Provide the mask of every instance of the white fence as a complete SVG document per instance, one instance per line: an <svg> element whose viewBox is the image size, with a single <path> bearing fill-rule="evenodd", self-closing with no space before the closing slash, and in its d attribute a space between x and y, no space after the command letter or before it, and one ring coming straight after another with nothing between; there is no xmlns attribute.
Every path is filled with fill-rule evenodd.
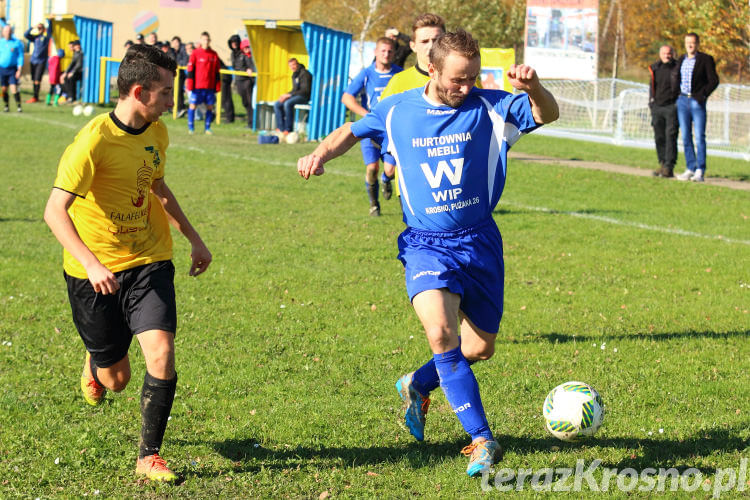
<svg viewBox="0 0 750 500"><path fill-rule="evenodd" d="M648 107L648 85L610 78L592 81L546 80L542 82L555 96L560 107L560 117L558 121L538 131L550 135L647 148L654 148L650 111ZM750 160L750 86L723 84L716 89L707 102L707 119L706 134L708 154ZM682 141L680 137L678 145L682 151Z"/></svg>

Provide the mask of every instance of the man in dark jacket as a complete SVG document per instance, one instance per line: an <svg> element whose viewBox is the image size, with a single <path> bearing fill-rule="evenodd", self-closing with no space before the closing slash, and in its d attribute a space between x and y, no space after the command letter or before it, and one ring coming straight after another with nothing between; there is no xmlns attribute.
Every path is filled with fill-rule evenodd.
<svg viewBox="0 0 750 500"><path fill-rule="evenodd" d="M651 77L649 93L649 106L651 111L655 142L660 169L653 172L653 176L666 177L672 177L677 155L678 119L677 114L676 101L679 94L679 75L677 65L674 59L674 49L668 45L663 45L658 52L660 60L649 67Z"/></svg>
<svg viewBox="0 0 750 500"><path fill-rule="evenodd" d="M291 91L280 96L279 100L274 103L274 108L276 119L277 131L285 135L293 130L294 122L294 106L298 104L307 104L311 96L312 74L295 58L290 58L288 62L288 66L293 73L292 78L293 87Z"/></svg>
<svg viewBox="0 0 750 500"><path fill-rule="evenodd" d="M396 44L394 49L393 64L394 64L403 68L407 58L412 52L410 45L411 39L408 35L402 33L397 29L392 27L385 30L385 36L393 40Z"/></svg>
<svg viewBox="0 0 750 500"><path fill-rule="evenodd" d="M24 35L28 41L34 43L34 49L30 61L30 66L33 85L33 97L25 102L32 103L38 102L41 81L47 64L50 37L43 23L39 23L35 28L29 28Z"/></svg>
<svg viewBox="0 0 750 500"><path fill-rule="evenodd" d="M703 182L706 166L706 141L705 137L706 119L706 101L719 84L719 79L715 67L715 62L712 56L698 51L699 45L699 36L695 33L688 33L685 37L686 54L677 61L680 77L680 94L677 101L677 107L679 123L683 139L684 152L687 170L676 178L684 181L691 180L697 182ZM696 148L693 144L693 132L696 138Z"/></svg>
<svg viewBox="0 0 750 500"><path fill-rule="evenodd" d="M188 63L189 59L186 49L179 36L174 36L170 42L171 47L175 54L175 58L178 66L177 70L179 75L178 88L178 97L176 103L179 117L183 116L186 111L186 107L184 98L185 92L185 84L186 74L184 69L180 69L180 67L186 67Z"/></svg>
<svg viewBox="0 0 750 500"><path fill-rule="evenodd" d="M77 85L82 80L83 68L83 62L84 54L81 48L81 44L79 40L75 40L69 43L69 48L72 53L72 60L68 67L61 75L61 80L66 98L66 102L70 103L77 101Z"/></svg>
<svg viewBox="0 0 750 500"><path fill-rule="evenodd" d="M235 75L235 80L237 91L241 98L243 106L246 111L247 121L246 128L252 128L253 122L253 117L252 94L255 83L257 71L252 55L249 39L243 39L240 43L240 51L232 51L232 66L235 71L244 71L248 75Z"/></svg>
<svg viewBox="0 0 750 500"><path fill-rule="evenodd" d="M224 123L233 123L235 119L235 112L231 89L234 75L225 73L221 75L222 89L221 103ZM234 64L235 54L241 54L240 45L241 40L238 34L234 34L226 41L230 50L230 64L233 68L229 68L222 62L222 69L235 69Z"/></svg>

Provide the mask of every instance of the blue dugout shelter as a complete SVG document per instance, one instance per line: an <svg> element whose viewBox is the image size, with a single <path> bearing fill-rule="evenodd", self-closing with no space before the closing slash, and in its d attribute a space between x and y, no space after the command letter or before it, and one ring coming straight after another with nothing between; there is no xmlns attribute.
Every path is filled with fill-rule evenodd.
<svg viewBox="0 0 750 500"><path fill-rule="evenodd" d="M110 57L112 53L112 23L105 21L74 15L57 15L49 18L51 27L50 31L56 47L64 49L66 53L61 65L64 69L70 64L71 58L68 47L68 43L74 40L80 40L82 50L84 54L83 75L80 92L82 103L93 103L100 102L100 74L101 70L100 57Z"/></svg>
<svg viewBox="0 0 750 500"><path fill-rule="evenodd" d="M348 75L350 58L351 34L298 20L290 21L244 20L258 70L256 97L259 102L272 103L291 88L291 73L287 64L288 58L295 57L312 73L313 79L307 128L308 139L313 140L321 139L343 124L345 117L345 108L341 102L341 98L348 82Z"/></svg>

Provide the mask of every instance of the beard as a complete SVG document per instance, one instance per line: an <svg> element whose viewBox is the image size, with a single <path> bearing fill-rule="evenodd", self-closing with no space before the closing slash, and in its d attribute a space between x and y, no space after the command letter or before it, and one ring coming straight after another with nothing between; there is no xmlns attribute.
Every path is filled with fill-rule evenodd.
<svg viewBox="0 0 750 500"><path fill-rule="evenodd" d="M440 85L440 83L436 81L436 92L441 102L455 109L461 106L465 100L467 96L459 92L452 93Z"/></svg>

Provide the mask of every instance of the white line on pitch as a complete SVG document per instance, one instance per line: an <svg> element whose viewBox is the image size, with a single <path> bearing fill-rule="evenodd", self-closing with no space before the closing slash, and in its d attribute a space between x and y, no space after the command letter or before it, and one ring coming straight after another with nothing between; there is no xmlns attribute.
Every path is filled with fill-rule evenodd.
<svg viewBox="0 0 750 500"><path fill-rule="evenodd" d="M640 229L670 234L693 237L711 240L716 240L731 243L750 245L750 240L742 240L729 238L719 235L710 235L684 230L677 228L669 228L634 222L620 220L609 217L595 215L578 212L556 210L543 207L537 207L501 200L502 204L508 205L528 210L552 214L558 214L587 219L623 226L634 227Z"/></svg>

